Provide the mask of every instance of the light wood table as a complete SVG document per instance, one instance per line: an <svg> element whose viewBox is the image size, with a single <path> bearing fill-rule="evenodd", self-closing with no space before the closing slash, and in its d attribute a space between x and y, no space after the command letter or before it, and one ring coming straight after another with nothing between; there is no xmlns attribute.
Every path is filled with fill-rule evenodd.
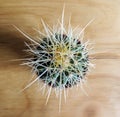
<svg viewBox="0 0 120 117"><path fill-rule="evenodd" d="M0 0L0 117L119 117L120 115L120 0L56 0ZM26 55L23 49L25 49L24 42L27 39L17 31L12 25L13 24L17 26L34 37L38 34L33 30L34 27L42 29L41 22L42 17L48 24L52 25L61 15L64 2L66 4L65 11L65 21L66 23L71 13L72 16L71 21L72 26L81 25L79 26L84 27L92 18L96 18L87 28L85 32L85 38L90 40L91 42L95 43L93 52L96 59L92 62L96 64L96 68L92 70L88 77L88 84L86 88L89 96L87 96L80 90L73 89L69 91L69 95L66 103L62 100L61 111L59 114L58 110L58 102L59 100L55 98L54 94L52 94L49 101L47 105L45 105L46 98L41 93L38 89L38 83L33 84L32 86L21 93L18 92L29 83L31 76L31 69L26 66L22 66L18 65L22 62L14 62L9 60L24 58Z"/></svg>

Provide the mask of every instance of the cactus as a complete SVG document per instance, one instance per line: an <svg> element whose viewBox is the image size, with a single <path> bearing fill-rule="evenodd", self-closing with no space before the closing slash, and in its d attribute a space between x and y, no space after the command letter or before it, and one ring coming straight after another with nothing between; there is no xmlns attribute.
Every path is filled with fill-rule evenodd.
<svg viewBox="0 0 120 117"><path fill-rule="evenodd" d="M44 88L49 86L47 95L48 93L47 101L47 103L52 89L54 89L59 92L60 96L60 101L61 99L61 93L63 89L66 90L71 87L75 85L81 85L85 80L85 76L90 67L94 65L90 63L89 54L89 50L86 46L90 43L88 42L83 42L83 33L85 29L91 22L91 21L82 29L78 28L72 29L70 22L70 19L69 21L68 30L65 26L64 21L64 9L63 11L61 21L61 23L56 24L52 29L41 20L44 28L45 29L45 33L43 33L38 30L36 30L40 35L38 40L35 40L30 37L26 34L16 27L17 30L19 31L33 43L31 44L26 44L28 48L27 52L28 51L31 52L33 56L32 58L24 59L26 60L23 64L23 65L27 65L33 68L33 71L37 74L37 78L27 85L23 90L31 86L31 85L37 81L41 81L44 82Z"/></svg>

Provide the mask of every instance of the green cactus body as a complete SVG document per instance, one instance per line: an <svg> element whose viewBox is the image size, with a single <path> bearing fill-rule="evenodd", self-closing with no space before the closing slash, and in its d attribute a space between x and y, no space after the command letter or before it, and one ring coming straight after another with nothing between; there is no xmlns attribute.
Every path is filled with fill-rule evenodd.
<svg viewBox="0 0 120 117"><path fill-rule="evenodd" d="M43 72L47 70L47 72L40 77L41 80L48 85L54 87L65 88L63 87L67 88L79 83L81 79L83 79L88 69L89 59L87 49L86 49L84 44L81 44L80 40L76 39L70 39L67 35L63 34L64 35L56 34L55 33L55 37L51 36L51 39L47 38L45 38L40 42L40 46L37 46L34 51L38 51L37 52L34 58L36 59L33 61L38 61L40 62L35 62L35 64L32 64L39 77Z"/></svg>

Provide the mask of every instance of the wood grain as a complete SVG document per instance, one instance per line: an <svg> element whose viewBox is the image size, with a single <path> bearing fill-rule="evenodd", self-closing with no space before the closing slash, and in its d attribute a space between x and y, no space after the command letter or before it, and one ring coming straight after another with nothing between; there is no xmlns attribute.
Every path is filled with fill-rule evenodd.
<svg viewBox="0 0 120 117"><path fill-rule="evenodd" d="M16 0L0 0L0 117L64 117L103 117L119 117L120 115L120 51L120 0ZM63 100L61 108L61 113L58 112L58 99L55 98L54 94L51 95L48 105L46 107L45 102L46 98L41 93L38 89L38 84L36 83L22 93L18 92L31 80L31 69L26 66L22 66L18 65L22 62L13 62L9 60L23 58L26 56L26 53L21 50L25 49L24 42L27 39L19 33L12 25L13 24L17 26L34 37L38 34L33 30L33 27L39 28L43 31L43 28L40 21L42 17L47 23L51 25L56 22L59 17L60 17L64 2L66 4L65 13L65 20L66 24L71 13L72 17L72 26L80 25L82 28L89 21L93 18L95 18L94 22L90 24L87 28L85 32L85 38L89 40L94 43L94 49L91 56L96 58L92 61L96 64L96 68L92 70L88 77L88 84L86 88L89 96L84 95L82 91L74 88L69 91L69 95L66 104Z"/></svg>

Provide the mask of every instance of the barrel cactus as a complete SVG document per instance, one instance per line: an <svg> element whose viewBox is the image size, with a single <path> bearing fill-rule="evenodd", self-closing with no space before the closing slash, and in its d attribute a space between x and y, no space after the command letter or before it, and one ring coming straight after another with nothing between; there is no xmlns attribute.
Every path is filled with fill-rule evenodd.
<svg viewBox="0 0 120 117"><path fill-rule="evenodd" d="M46 25L43 20L41 20L46 33L40 32L40 30L36 30L39 34L39 38L35 40L16 27L17 30L19 31L33 43L31 44L26 44L28 48L27 52L28 51L32 53L32 58L25 59L25 62L22 64L32 67L32 70L37 74L37 78L35 79L29 84L23 89L25 89L31 86L31 85L37 81L42 82L43 82L44 85L41 89L48 87L49 87L47 93L47 102L48 100L52 89L55 89L56 92L59 92L61 98L62 91L64 90L64 91L72 87L80 85L85 81L85 76L91 65L92 67L93 65L90 61L89 54L89 50L87 47L89 43L90 42L84 42L83 39L83 33L85 29L91 22L91 20L82 30L78 27L74 28L74 29L71 27L70 20L69 21L68 27L67 29L64 23L64 9L63 11L61 21L53 27L53 29ZM64 95L66 95L65 92Z"/></svg>

